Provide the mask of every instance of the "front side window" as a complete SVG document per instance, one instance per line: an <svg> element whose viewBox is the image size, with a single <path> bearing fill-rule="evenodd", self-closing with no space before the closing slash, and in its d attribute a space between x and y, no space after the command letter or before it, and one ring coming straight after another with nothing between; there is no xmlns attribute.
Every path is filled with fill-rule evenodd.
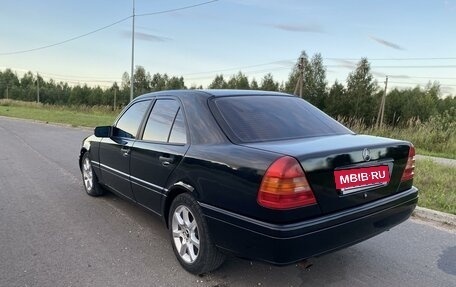
<svg viewBox="0 0 456 287"><path fill-rule="evenodd" d="M146 125L143 136L143 140L158 142L169 142L171 130L176 119L176 116L179 110L179 104L177 101L170 99L165 99L161 100L157 100L153 108Z"/></svg>
<svg viewBox="0 0 456 287"><path fill-rule="evenodd" d="M116 126L118 130L115 130L114 136L121 137L135 138L137 133L145 114L148 109L150 102L151 101L144 101L138 102L129 107L128 109L121 117L117 122Z"/></svg>

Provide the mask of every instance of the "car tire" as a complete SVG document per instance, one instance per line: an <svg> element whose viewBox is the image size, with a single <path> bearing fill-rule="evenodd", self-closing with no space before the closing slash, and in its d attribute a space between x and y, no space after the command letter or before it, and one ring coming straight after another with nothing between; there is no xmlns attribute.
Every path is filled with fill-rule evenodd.
<svg viewBox="0 0 456 287"><path fill-rule="evenodd" d="M83 155L81 163L81 170L84 188L87 194L95 197L100 196L104 194L104 190L101 186L98 181L98 179L94 171L93 170L92 164L88 152L87 152Z"/></svg>
<svg viewBox="0 0 456 287"><path fill-rule="evenodd" d="M207 224L204 218L200 207L195 199L189 193L184 193L177 196L171 204L168 220L170 237L173 250L180 264L190 273L198 275L210 272L215 270L221 266L225 259L225 255L221 253L213 243L209 234Z"/></svg>

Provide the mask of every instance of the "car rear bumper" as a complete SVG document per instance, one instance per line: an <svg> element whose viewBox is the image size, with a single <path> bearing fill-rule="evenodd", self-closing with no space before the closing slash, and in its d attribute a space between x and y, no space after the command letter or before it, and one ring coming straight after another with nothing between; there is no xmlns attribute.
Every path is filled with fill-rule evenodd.
<svg viewBox="0 0 456 287"><path fill-rule="evenodd" d="M308 258L313 257L350 246L390 229L409 218L416 206L418 199L418 190L413 187L408 190L399 193L361 206L293 224L272 224L245 217L225 210L202 203L200 203L206 218L211 236L216 245L220 248L245 258L263 261L278 265L287 265Z"/></svg>

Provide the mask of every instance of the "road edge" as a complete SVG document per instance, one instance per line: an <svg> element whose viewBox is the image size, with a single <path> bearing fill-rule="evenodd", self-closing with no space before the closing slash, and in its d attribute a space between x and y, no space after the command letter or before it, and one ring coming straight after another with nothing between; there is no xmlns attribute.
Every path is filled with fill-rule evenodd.
<svg viewBox="0 0 456 287"><path fill-rule="evenodd" d="M456 227L456 215L451 214L438 211L418 206L417 206L412 215L414 217L446 225L453 227Z"/></svg>
<svg viewBox="0 0 456 287"><path fill-rule="evenodd" d="M14 120L23 121L27 121L33 123L43 124L46 125L62 127L66 127L70 128L77 129L92 131L94 130L94 127L79 126L75 126L70 124L54 122L45 121L41 120L25 118L15 117L10 116L6 116L0 115L0 118L4 118Z"/></svg>

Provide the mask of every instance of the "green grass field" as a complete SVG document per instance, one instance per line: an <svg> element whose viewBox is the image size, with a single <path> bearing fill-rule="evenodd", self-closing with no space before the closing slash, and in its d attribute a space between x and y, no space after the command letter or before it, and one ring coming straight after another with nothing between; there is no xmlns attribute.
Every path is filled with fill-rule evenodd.
<svg viewBox="0 0 456 287"><path fill-rule="evenodd" d="M416 165L416 172L414 180L414 185L418 187L420 190L419 206L454 214L456 214L456 188L454 182L456 179L456 168L437 164L429 160L417 160Z"/></svg>
<svg viewBox="0 0 456 287"><path fill-rule="evenodd" d="M117 115L118 111L114 112L110 111L105 107L87 108L89 107L67 107L43 105L32 103L27 103L21 102L0 100L0 116L4 116L37 120L45 122L67 124L72 126L93 127L103 125L111 125Z"/></svg>

